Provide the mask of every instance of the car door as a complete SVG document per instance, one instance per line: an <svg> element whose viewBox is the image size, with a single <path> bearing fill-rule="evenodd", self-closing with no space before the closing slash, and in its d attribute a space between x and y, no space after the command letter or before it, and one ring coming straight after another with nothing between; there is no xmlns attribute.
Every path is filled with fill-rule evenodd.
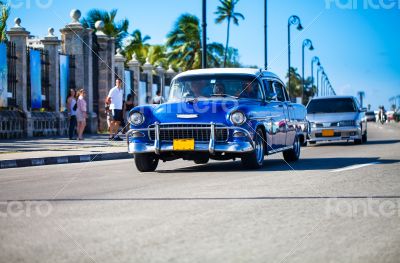
<svg viewBox="0 0 400 263"><path fill-rule="evenodd" d="M272 86L272 82L267 79L263 79L264 92L266 99L267 104L264 104L266 114L265 116L264 125L266 130L267 150L269 152L276 148L273 143L274 143L274 138L275 134L274 127L273 123L274 123L272 116L277 115L275 114L274 113L274 108L270 106L272 105L274 101L272 101L268 98L271 98L275 93Z"/></svg>
<svg viewBox="0 0 400 263"><path fill-rule="evenodd" d="M270 103L271 108L271 112L273 124L273 128L274 134L272 140L274 150L279 149L286 146L286 114L287 110L286 99L284 93L282 84L276 80L272 80L272 86L274 91L277 96L276 100Z"/></svg>
<svg viewBox="0 0 400 263"><path fill-rule="evenodd" d="M286 146L290 146L293 145L295 136L296 136L296 107L295 103L292 103L288 94L286 90L285 86L281 85L286 99L285 103L286 105L285 109L286 125L287 130L286 131Z"/></svg>

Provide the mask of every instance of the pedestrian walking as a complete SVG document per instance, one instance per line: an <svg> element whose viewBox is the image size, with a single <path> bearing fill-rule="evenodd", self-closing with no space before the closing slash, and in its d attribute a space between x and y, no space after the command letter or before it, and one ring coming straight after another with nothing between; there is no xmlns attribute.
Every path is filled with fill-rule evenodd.
<svg viewBox="0 0 400 263"><path fill-rule="evenodd" d="M161 91L159 90L157 90L156 95L153 99L153 104L161 104L163 100L162 96L161 95Z"/></svg>
<svg viewBox="0 0 400 263"><path fill-rule="evenodd" d="M77 101L75 97L76 96L76 92L75 90L71 88L69 91L69 94L66 102L67 106L67 108L69 123L68 135L70 140L73 140L74 138L76 128L77 124L76 112L77 108Z"/></svg>
<svg viewBox="0 0 400 263"><path fill-rule="evenodd" d="M123 114L125 122L127 124L129 123L129 112L135 107L132 94L128 94L126 101L124 103L123 110ZM128 125L127 125L126 125L124 131L125 132L130 129L129 128Z"/></svg>
<svg viewBox="0 0 400 263"><path fill-rule="evenodd" d="M77 94L78 99L77 100L77 107L76 114L77 122L78 140L83 140L83 133L86 126L87 110L87 104L85 100L86 94L86 92L82 89L80 89Z"/></svg>
<svg viewBox="0 0 400 263"><path fill-rule="evenodd" d="M118 130L122 121L123 121L123 94L122 83L121 79L117 78L115 87L114 87L110 90L108 95L106 99L106 102L109 106L110 111L111 109L111 118L112 116L110 128L109 140L122 141L122 140L118 135Z"/></svg>

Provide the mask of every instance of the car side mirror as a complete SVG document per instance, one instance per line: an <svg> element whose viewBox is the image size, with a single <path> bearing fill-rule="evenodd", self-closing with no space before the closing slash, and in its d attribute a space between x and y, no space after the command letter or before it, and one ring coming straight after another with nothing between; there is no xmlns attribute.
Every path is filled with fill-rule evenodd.
<svg viewBox="0 0 400 263"><path fill-rule="evenodd" d="M277 94L275 93L271 93L269 94L268 94L266 99L269 101L274 100L278 99L277 98Z"/></svg>

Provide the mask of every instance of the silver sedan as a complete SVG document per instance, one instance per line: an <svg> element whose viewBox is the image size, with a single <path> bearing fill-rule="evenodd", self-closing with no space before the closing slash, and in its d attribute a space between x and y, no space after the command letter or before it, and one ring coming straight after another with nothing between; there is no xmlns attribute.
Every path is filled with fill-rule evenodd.
<svg viewBox="0 0 400 263"><path fill-rule="evenodd" d="M357 99L351 96L333 96L331 97L324 97L312 99L307 106L307 118L311 125L311 130L308 141L312 144L323 141L354 141L355 144L361 144L367 142L367 123L365 117L365 110L361 109L357 100Z"/></svg>

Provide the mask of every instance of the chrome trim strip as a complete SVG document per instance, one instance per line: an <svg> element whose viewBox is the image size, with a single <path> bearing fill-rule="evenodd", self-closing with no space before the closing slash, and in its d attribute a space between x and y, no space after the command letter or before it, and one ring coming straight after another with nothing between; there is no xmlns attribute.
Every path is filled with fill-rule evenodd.
<svg viewBox="0 0 400 263"><path fill-rule="evenodd" d="M158 156L160 153L160 130L159 123L157 122L154 123L155 127L155 140L154 144L155 150L155 152Z"/></svg>
<svg viewBox="0 0 400 263"><path fill-rule="evenodd" d="M210 154L214 154L215 152L215 124L213 123L211 123L211 129L209 145L209 150Z"/></svg>
<svg viewBox="0 0 400 263"><path fill-rule="evenodd" d="M281 152L286 150L293 149L293 144L292 146L288 146L277 149L274 149L270 151L267 152L271 154Z"/></svg>

